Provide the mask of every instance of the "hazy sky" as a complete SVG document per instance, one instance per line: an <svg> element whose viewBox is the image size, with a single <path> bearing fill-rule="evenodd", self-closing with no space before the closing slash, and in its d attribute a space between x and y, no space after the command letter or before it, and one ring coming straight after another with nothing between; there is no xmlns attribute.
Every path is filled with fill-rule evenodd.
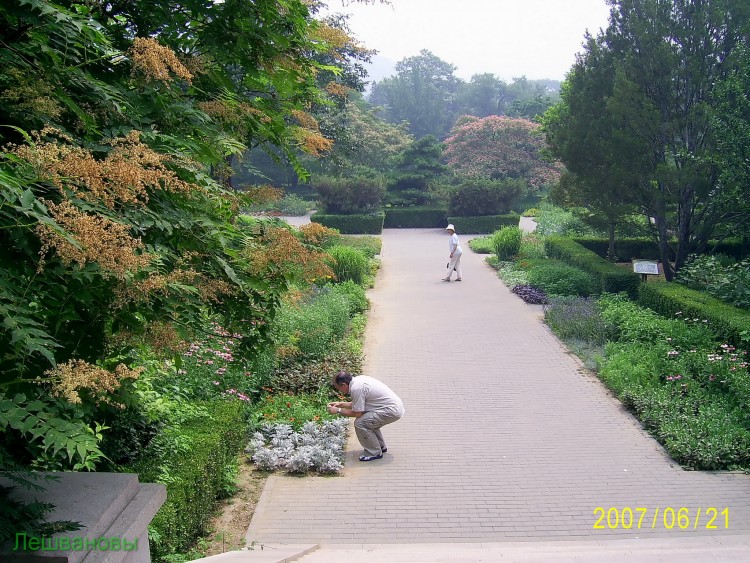
<svg viewBox="0 0 750 563"><path fill-rule="evenodd" d="M427 49L443 60L457 67L455 75L465 80L478 73L489 72L506 81L523 75L531 79L551 79L562 80L575 61L575 54L580 51L586 29L596 36L600 28L606 28L609 8L604 0L391 0L391 6L353 4L343 7L340 0L329 0L329 11L351 13L350 26L354 35L369 48L378 50L381 56L396 62L406 57L418 55L421 49Z"/></svg>

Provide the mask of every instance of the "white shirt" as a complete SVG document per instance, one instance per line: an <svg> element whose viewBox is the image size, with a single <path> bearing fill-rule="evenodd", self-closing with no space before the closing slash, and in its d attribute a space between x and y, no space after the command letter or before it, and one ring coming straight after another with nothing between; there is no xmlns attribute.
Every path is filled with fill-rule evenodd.
<svg viewBox="0 0 750 563"><path fill-rule="evenodd" d="M449 249L451 254L455 254L462 255L462 249L460 245L458 235L454 232L451 236L449 240Z"/></svg>

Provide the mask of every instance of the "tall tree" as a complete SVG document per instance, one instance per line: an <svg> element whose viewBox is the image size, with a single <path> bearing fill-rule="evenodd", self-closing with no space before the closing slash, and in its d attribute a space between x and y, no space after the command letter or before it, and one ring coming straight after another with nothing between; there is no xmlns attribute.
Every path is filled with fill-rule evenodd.
<svg viewBox="0 0 750 563"><path fill-rule="evenodd" d="M547 161L544 155L546 144L539 125L528 120L498 116L489 116L481 119L469 116L464 116L456 122L449 138L445 140L444 156L448 164L457 174L471 177L493 179L523 179L533 191L538 191L553 184L559 179L561 168L558 163Z"/></svg>
<svg viewBox="0 0 750 563"><path fill-rule="evenodd" d="M605 48L601 38L596 39L588 36L584 52L578 56L561 89L561 101L546 112L542 121L548 144L552 153L564 163L567 171L559 184L552 188L550 197L558 206L583 208L590 214L603 218L609 234L609 257L615 257L615 231L621 216L634 210L638 177L635 173L634 164L642 156L637 153L639 145L633 143L633 137L622 137L610 113L605 111L613 92L615 67L611 51Z"/></svg>
<svg viewBox="0 0 750 563"><path fill-rule="evenodd" d="M730 0L612 0L611 22L605 33L605 42L618 64L610 110L623 131L646 149L644 158L637 167L645 172L640 181L641 204L648 215L654 217L665 276L669 281L686 261L688 254L703 249L726 211L727 199L718 196L725 187L719 180L720 172L713 157L716 151L711 99L714 86L725 78L730 70L731 55L747 26L748 10L746 5ZM670 261L670 238L676 236L674 265Z"/></svg>
<svg viewBox="0 0 750 563"><path fill-rule="evenodd" d="M396 75L373 84L370 102L384 108L384 118L394 123L406 120L409 124L409 132L417 138L427 135L442 139L450 129L456 116L456 97L459 81L454 75L455 66L444 61L428 50L422 50L418 56L408 57L398 62L396 66Z"/></svg>

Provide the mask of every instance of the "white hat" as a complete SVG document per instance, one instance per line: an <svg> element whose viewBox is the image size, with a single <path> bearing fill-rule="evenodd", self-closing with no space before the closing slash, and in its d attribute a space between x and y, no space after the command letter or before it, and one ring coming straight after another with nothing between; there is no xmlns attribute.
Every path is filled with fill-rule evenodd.
<svg viewBox="0 0 750 563"><path fill-rule="evenodd" d="M453 230L455 233L455 228L453 224L449 224L446 228L445 230Z"/></svg>

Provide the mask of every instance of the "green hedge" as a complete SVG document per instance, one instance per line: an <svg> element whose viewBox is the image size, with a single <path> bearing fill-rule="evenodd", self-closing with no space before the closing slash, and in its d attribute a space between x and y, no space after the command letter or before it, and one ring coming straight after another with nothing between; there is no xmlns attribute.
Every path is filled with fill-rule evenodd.
<svg viewBox="0 0 750 563"><path fill-rule="evenodd" d="M619 261L630 261L634 259L659 260L661 259L658 247L654 240L646 237L639 238L619 238L615 240L615 254ZM726 254L739 260L748 255L748 245L737 239L728 240L719 242L709 241L707 249L714 253ZM601 257L606 258L609 244L608 239L595 237L571 237L574 241L591 250ZM670 260L674 261L674 253L670 252Z"/></svg>
<svg viewBox="0 0 750 563"><path fill-rule="evenodd" d="M640 276L632 271L625 269L610 262L580 244L569 238L554 235L546 237L544 243L546 251L549 257L559 259L583 270L593 275L599 285L600 292L614 293L625 292L632 298L636 298L640 281Z"/></svg>
<svg viewBox="0 0 750 563"><path fill-rule="evenodd" d="M447 217L448 213L446 209L442 209L418 207L408 207L404 208L386 208L385 213L384 228L435 228L444 227L448 224Z"/></svg>
<svg viewBox="0 0 750 563"><path fill-rule="evenodd" d="M615 240L615 254L618 260L624 262L635 259L660 260L659 250L657 244L651 239L645 238L624 238ZM603 258L607 257L609 242L607 238L589 237L572 237L573 240Z"/></svg>
<svg viewBox="0 0 750 563"><path fill-rule="evenodd" d="M318 212L311 215L311 221L321 224L327 227L336 229L343 234L381 234L383 227L385 215L382 211L374 214L361 214L341 215L327 214Z"/></svg>
<svg viewBox="0 0 750 563"><path fill-rule="evenodd" d="M178 453L170 452L169 459L150 458L138 461L128 471L137 473L141 482L154 482L159 480L161 466L168 466L167 499L152 521L151 526L153 530L152 555L157 559L169 554L187 551L199 536L205 533L216 503L227 485L227 469L233 465L245 445L247 436L247 426L243 416L243 406L240 400L220 400L202 403L209 411L209 416L182 425L182 435L189 447Z"/></svg>
<svg viewBox="0 0 750 563"><path fill-rule="evenodd" d="M673 282L650 282L640 285L637 298L640 304L651 309L664 316L671 318L678 314L684 318L706 320L708 325L717 335L721 339L737 347L747 348L746 340L750 335L750 312L739 309L721 301L703 292L694 290Z"/></svg>
<svg viewBox="0 0 750 563"><path fill-rule="evenodd" d="M518 226L521 217L516 213L509 213L511 214L500 215L469 217L459 216L447 218L447 223L451 223L455 225L456 231L461 234L487 234L495 232L504 226Z"/></svg>

